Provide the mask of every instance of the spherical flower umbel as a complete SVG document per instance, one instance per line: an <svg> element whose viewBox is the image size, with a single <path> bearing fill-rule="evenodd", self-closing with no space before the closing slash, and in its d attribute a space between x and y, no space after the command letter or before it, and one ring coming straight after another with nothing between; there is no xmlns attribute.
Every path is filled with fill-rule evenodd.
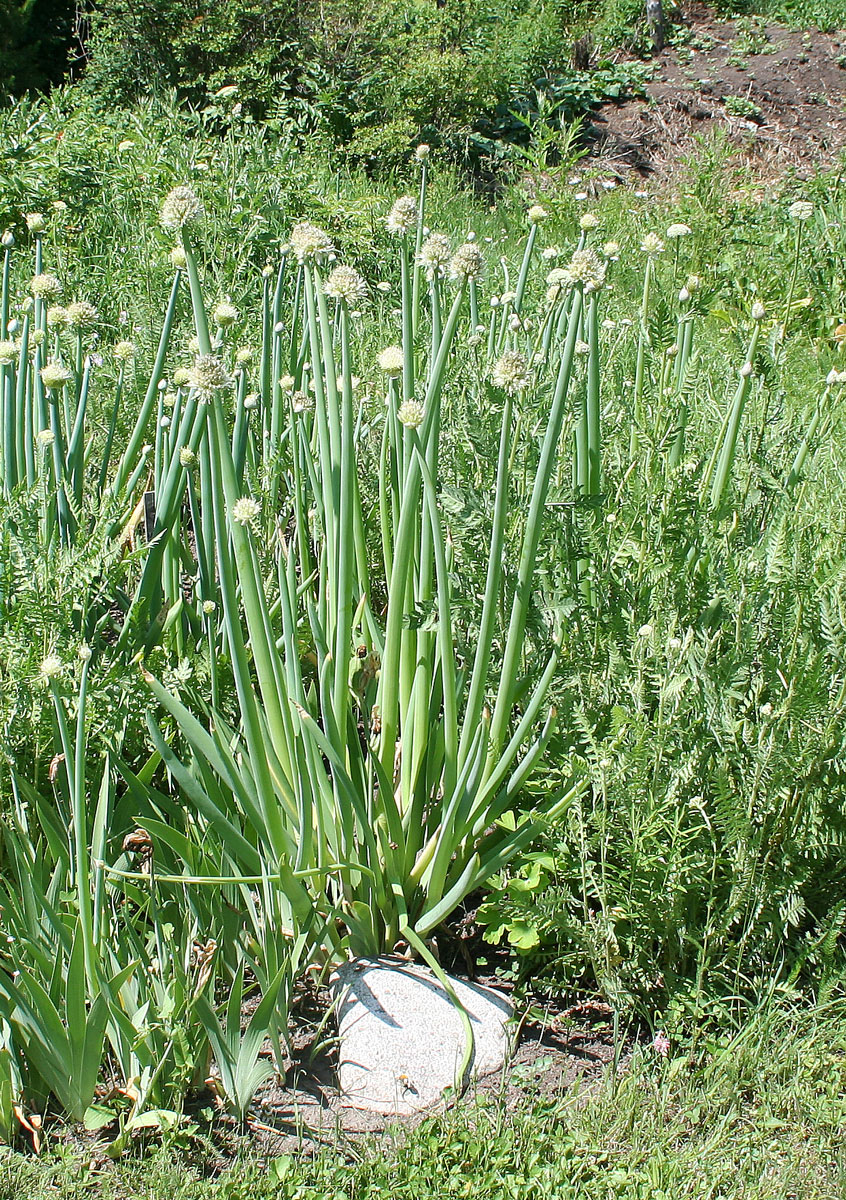
<svg viewBox="0 0 846 1200"><path fill-rule="evenodd" d="M52 654L46 657L40 664L39 673L41 677L45 682L56 678L61 675L63 668L63 664L61 659L58 655Z"/></svg>
<svg viewBox="0 0 846 1200"><path fill-rule="evenodd" d="M788 214L792 221L803 222L809 220L813 213L813 204L807 201L797 200L792 203L788 210Z"/></svg>
<svg viewBox="0 0 846 1200"><path fill-rule="evenodd" d="M47 301L51 301L58 298L62 290L62 285L56 276L48 273L42 273L33 277L30 284L30 289L34 297Z"/></svg>
<svg viewBox="0 0 846 1200"><path fill-rule="evenodd" d="M450 261L449 272L452 279L460 282L480 279L484 271L484 261L482 253L478 245L474 242L466 242L455 252Z"/></svg>
<svg viewBox="0 0 846 1200"><path fill-rule="evenodd" d="M575 250L567 267L563 268L561 282L572 286L581 285L587 293L599 291L605 283L606 266L592 249ZM551 276L557 272L549 272Z"/></svg>
<svg viewBox="0 0 846 1200"><path fill-rule="evenodd" d="M164 228L178 230L195 221L203 215L203 206L200 200L192 188L186 185L180 185L171 190L163 202L160 213L160 223Z"/></svg>
<svg viewBox="0 0 846 1200"><path fill-rule="evenodd" d="M689 236L692 232L691 228L687 225L683 223L674 223L669 226L666 231L666 237L670 239L677 239L682 237Z"/></svg>
<svg viewBox="0 0 846 1200"><path fill-rule="evenodd" d="M502 389L512 395L527 388L530 382L530 374L525 356L518 351L510 350L502 354L496 362L491 372L491 380L495 386Z"/></svg>
<svg viewBox="0 0 846 1200"><path fill-rule="evenodd" d="M380 369L390 377L394 377L398 376L402 373L404 364L404 355L402 349L396 346L389 346L380 352L377 359Z"/></svg>
<svg viewBox="0 0 846 1200"><path fill-rule="evenodd" d="M188 373L188 382L195 391L199 400L206 403L211 402L219 392L227 390L232 387L233 382L222 360L214 355L198 355L193 366Z"/></svg>
<svg viewBox="0 0 846 1200"><path fill-rule="evenodd" d="M429 280L443 275L451 259L452 252L449 238L445 234L436 232L430 235L422 244L417 260L419 265L424 268Z"/></svg>
<svg viewBox="0 0 846 1200"><path fill-rule="evenodd" d="M326 232L310 222L298 222L292 229L290 239L290 248L299 263L320 261L334 251L334 247L330 237Z"/></svg>
<svg viewBox="0 0 846 1200"><path fill-rule="evenodd" d="M415 154L416 159L421 162L426 161L430 155L430 145L422 143L416 147Z"/></svg>
<svg viewBox="0 0 846 1200"><path fill-rule="evenodd" d="M641 243L641 250L650 257L654 257L663 252L664 248L664 243L655 232L649 232L644 237Z"/></svg>
<svg viewBox="0 0 846 1200"><path fill-rule="evenodd" d="M752 304L751 313L752 319L756 321L762 321L766 316L766 309L763 303L757 300Z"/></svg>
<svg viewBox="0 0 846 1200"><path fill-rule="evenodd" d="M233 325L238 319L240 314L238 308L229 302L221 302L215 308L213 312L213 319L216 325L220 327L227 327Z"/></svg>
<svg viewBox="0 0 846 1200"><path fill-rule="evenodd" d="M122 340L115 344L113 351L113 355L116 360L120 362L127 362L133 359L136 352L136 348L133 342L126 340Z"/></svg>
<svg viewBox="0 0 846 1200"><path fill-rule="evenodd" d="M55 441L55 432L51 429L46 428L39 431L36 436L36 443L41 448L46 449L53 445Z"/></svg>
<svg viewBox="0 0 846 1200"><path fill-rule="evenodd" d="M29 231L37 234L43 232L46 227L46 220L43 214L39 213L28 213L25 217L26 224Z"/></svg>
<svg viewBox="0 0 846 1200"><path fill-rule="evenodd" d="M595 214L591 213L584 213L580 219L579 224L582 231L589 231L598 227L600 223L599 217Z"/></svg>
<svg viewBox="0 0 846 1200"><path fill-rule="evenodd" d="M57 390L63 387L71 378L71 371L58 362L51 361L41 368L40 374L45 387L51 390Z"/></svg>
<svg viewBox="0 0 846 1200"><path fill-rule="evenodd" d="M67 307L67 322L69 326L78 330L89 329L96 325L99 319L99 314L93 305L86 301L75 301Z"/></svg>
<svg viewBox="0 0 846 1200"><path fill-rule="evenodd" d="M183 246L175 246L170 253L170 259L172 266L181 270L186 268L187 262L187 257Z"/></svg>
<svg viewBox="0 0 846 1200"><path fill-rule="evenodd" d="M400 406L397 413L398 420L405 428L416 429L423 423L425 413L423 403L415 399L410 399L403 402Z"/></svg>
<svg viewBox="0 0 846 1200"><path fill-rule="evenodd" d="M539 224L548 218L548 213L541 205L535 204L530 207L527 212L527 216L530 223L534 225Z"/></svg>
<svg viewBox="0 0 846 1200"><path fill-rule="evenodd" d="M0 365L9 365L14 362L17 354L17 348L15 342L10 340L0 341Z"/></svg>
<svg viewBox="0 0 846 1200"><path fill-rule="evenodd" d="M67 308L57 305L49 307L46 315L47 325L51 328L65 328L69 323L69 313Z"/></svg>
<svg viewBox="0 0 846 1200"><path fill-rule="evenodd" d="M342 265L337 267L331 272L322 285L324 293L329 297L346 302L349 306L359 303L367 298L367 285L362 276L353 267Z"/></svg>
<svg viewBox="0 0 846 1200"><path fill-rule="evenodd" d="M258 502L252 497L240 497L234 504L231 510L231 517L234 522L241 525L248 525L259 516L261 510Z"/></svg>
<svg viewBox="0 0 846 1200"><path fill-rule="evenodd" d="M395 201L385 220L386 226L390 233L398 235L405 235L415 228L418 217L417 202L413 196L402 196Z"/></svg>
<svg viewBox="0 0 846 1200"><path fill-rule="evenodd" d="M180 449L179 456L180 465L186 469L190 469L197 463L197 457L195 452L188 446L184 446Z"/></svg>

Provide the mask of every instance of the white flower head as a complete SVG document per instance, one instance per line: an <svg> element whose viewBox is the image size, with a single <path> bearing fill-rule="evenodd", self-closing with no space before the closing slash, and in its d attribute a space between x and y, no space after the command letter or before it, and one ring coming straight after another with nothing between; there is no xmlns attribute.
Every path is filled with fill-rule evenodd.
<svg viewBox="0 0 846 1200"><path fill-rule="evenodd" d="M43 214L39 213L28 213L25 217L27 228L30 232L36 233L40 233L44 231L46 227L46 220Z"/></svg>
<svg viewBox="0 0 846 1200"><path fill-rule="evenodd" d="M217 607L215 601L206 599L202 604L202 612L206 615L210 615L214 613Z"/></svg>
<svg viewBox="0 0 846 1200"><path fill-rule="evenodd" d="M503 352L491 370L491 380L495 386L502 389L512 395L523 390L529 386L531 379L527 361L523 354L515 350Z"/></svg>
<svg viewBox="0 0 846 1200"><path fill-rule="evenodd" d="M47 301L57 300L62 290L62 285L56 276L48 273L42 273L33 277L30 284L30 289L34 297Z"/></svg>
<svg viewBox="0 0 846 1200"><path fill-rule="evenodd" d="M259 515L261 510L260 505L253 497L242 497L235 501L231 511L231 519L238 524L247 525L254 521Z"/></svg>
<svg viewBox="0 0 846 1200"><path fill-rule="evenodd" d="M187 264L187 256L184 248L180 246L175 246L170 252L170 260L173 267L182 270L186 268Z"/></svg>
<svg viewBox="0 0 846 1200"><path fill-rule="evenodd" d="M454 281L479 280L484 272L484 261L482 253L478 245L474 242L467 242L460 246L450 260L449 274Z"/></svg>
<svg viewBox="0 0 846 1200"><path fill-rule="evenodd" d="M422 243L418 258L418 263L425 271L429 280L443 276L452 256L452 252L449 238L445 234L434 232Z"/></svg>
<svg viewBox="0 0 846 1200"><path fill-rule="evenodd" d="M672 240L691 235L692 231L690 227L683 223L674 223L669 226L666 231L666 237Z"/></svg>
<svg viewBox="0 0 846 1200"><path fill-rule="evenodd" d="M217 305L213 311L213 319L216 325L222 328L233 325L238 319L240 314L238 308L234 305L228 302L222 302Z"/></svg>
<svg viewBox="0 0 846 1200"><path fill-rule="evenodd" d="M44 658L40 665L39 673L43 681L47 682L60 676L63 670L63 664L61 658L55 654L51 654Z"/></svg>
<svg viewBox="0 0 846 1200"><path fill-rule="evenodd" d="M180 449L179 456L180 465L186 469L190 469L197 463L197 457L195 452L188 446L184 446Z"/></svg>
<svg viewBox="0 0 846 1200"><path fill-rule="evenodd" d="M401 375L404 367L404 355L402 349L397 346L389 346L380 352L377 359L380 369L390 377L395 377Z"/></svg>
<svg viewBox="0 0 846 1200"><path fill-rule="evenodd" d="M322 285L324 293L328 296L345 302L349 305L354 305L361 302L367 298L367 286L365 280L353 267L342 265L337 267L331 272Z"/></svg>
<svg viewBox="0 0 846 1200"><path fill-rule="evenodd" d="M611 261L619 261L620 247L617 242L612 240L607 242L603 245L602 252L605 258Z"/></svg>
<svg viewBox="0 0 846 1200"><path fill-rule="evenodd" d="M416 147L415 156L418 161L423 162L429 158L430 154L430 145L422 143Z"/></svg>
<svg viewBox="0 0 846 1200"><path fill-rule="evenodd" d="M530 207L527 212L527 217L531 224L536 225L541 223L547 219L549 215L547 211L539 204L535 204Z"/></svg>
<svg viewBox="0 0 846 1200"><path fill-rule="evenodd" d="M84 330L93 328L99 320L99 314L93 305L86 301L76 301L67 306L67 324L72 328L79 330Z"/></svg>
<svg viewBox="0 0 846 1200"><path fill-rule="evenodd" d="M764 320L767 314L766 309L763 303L756 300L753 304L751 310L751 316L754 321L760 321Z"/></svg>
<svg viewBox="0 0 846 1200"><path fill-rule="evenodd" d="M195 391L199 400L205 403L209 403L221 392L229 389L233 386L233 381L221 359L214 355L198 355L194 364L188 373L188 382Z"/></svg>
<svg viewBox="0 0 846 1200"><path fill-rule="evenodd" d="M582 231L589 231L598 227L600 223L599 217L593 213L584 213L580 219L579 224Z"/></svg>
<svg viewBox="0 0 846 1200"><path fill-rule="evenodd" d="M657 234L653 232L649 232L644 237L641 243L641 250L651 258L663 252L664 248L664 243Z"/></svg>
<svg viewBox="0 0 846 1200"><path fill-rule="evenodd" d="M45 449L51 446L55 441L55 434L53 430L48 428L46 428L39 431L35 439L38 446Z"/></svg>
<svg viewBox="0 0 846 1200"><path fill-rule="evenodd" d="M418 214L417 203L414 197L406 195L398 198L394 203L385 220L386 226L389 232L396 235L405 235L417 226Z"/></svg>
<svg viewBox="0 0 846 1200"><path fill-rule="evenodd" d="M423 403L414 399L410 399L403 402L398 409L397 416L401 424L407 428L416 429L422 424L425 414Z"/></svg>
<svg viewBox="0 0 846 1200"><path fill-rule="evenodd" d="M278 381L279 387L284 393L289 394L293 392L295 388L296 382L295 378L288 374L287 374L280 377Z"/></svg>
<svg viewBox="0 0 846 1200"><path fill-rule="evenodd" d="M17 347L15 342L10 340L0 341L0 365L9 365L13 363L17 355Z"/></svg>
<svg viewBox="0 0 846 1200"><path fill-rule="evenodd" d="M180 185L171 190L163 202L160 212L160 224L167 229L178 230L196 221L202 216L204 211L202 203L192 188L186 185Z"/></svg>
<svg viewBox="0 0 846 1200"><path fill-rule="evenodd" d="M570 286L581 285L587 293L599 291L604 286L606 271L606 266L592 249L578 249L573 253L570 263L563 270L560 282ZM559 283L557 272L551 272L546 281L550 283L550 276L556 275L555 283Z"/></svg>
<svg viewBox="0 0 846 1200"><path fill-rule="evenodd" d="M133 342L126 340L122 340L115 344L113 348L113 355L116 360L120 362L127 362L133 359L136 352L136 348Z"/></svg>
<svg viewBox="0 0 846 1200"><path fill-rule="evenodd" d="M68 309L62 306L54 305L48 308L46 315L47 327L60 329L66 327L69 323L69 316Z"/></svg>
<svg viewBox="0 0 846 1200"><path fill-rule="evenodd" d="M63 388L71 378L71 371L58 362L50 361L40 371L41 378L45 386L51 390L57 390Z"/></svg>
<svg viewBox="0 0 846 1200"><path fill-rule="evenodd" d="M814 208L813 204L807 201L797 200L792 203L788 210L788 214L791 220L798 222L806 222L813 214Z"/></svg>
<svg viewBox="0 0 846 1200"><path fill-rule="evenodd" d="M322 260L334 252L334 246L328 234L317 226L309 222L300 222L295 224L291 232L290 247L299 263L303 263Z"/></svg>

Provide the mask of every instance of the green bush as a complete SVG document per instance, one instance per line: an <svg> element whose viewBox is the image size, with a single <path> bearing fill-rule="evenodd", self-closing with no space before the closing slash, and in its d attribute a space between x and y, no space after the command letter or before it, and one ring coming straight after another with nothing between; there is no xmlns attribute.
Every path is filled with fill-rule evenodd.
<svg viewBox="0 0 846 1200"><path fill-rule="evenodd" d="M21 94L29 90L41 90L61 81L68 64L68 53L74 30L75 6L72 0L0 0L0 94Z"/></svg>

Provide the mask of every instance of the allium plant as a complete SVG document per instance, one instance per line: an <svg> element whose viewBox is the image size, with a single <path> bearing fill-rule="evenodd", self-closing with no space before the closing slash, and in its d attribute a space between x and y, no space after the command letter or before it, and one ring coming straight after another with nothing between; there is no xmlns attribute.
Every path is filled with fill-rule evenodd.
<svg viewBox="0 0 846 1200"><path fill-rule="evenodd" d="M219 850L235 874L260 872L278 897L280 921L294 929L309 910L321 915L311 952L324 961L345 953L379 955L403 940L426 957L425 938L568 804L574 788L547 797L528 813L518 816L518 798L549 740L556 714L542 711L557 656L551 635L546 666L527 693L522 675L526 626L546 499L556 466L579 333L585 323L596 355L596 305L605 270L598 259L574 268L547 319L552 328L538 385L546 400L547 417L522 533L510 619L500 628L514 405L535 381L527 366L533 347L524 332L507 331L490 393L501 409L500 441L486 582L472 661L458 662L449 547L440 500L441 395L458 362L458 333L466 321L470 290L484 275L483 253L472 240L448 253L422 241L425 181L419 204L403 197L386 221L397 245L402 276L402 344L380 353L387 393L378 469L379 501L375 515L365 503L350 309L367 303L367 283L348 266L323 267L330 238L307 222L295 227L290 243L295 260L294 309L280 320L280 290L265 289L265 329L290 329L291 358L285 362L280 338L272 335L272 377L285 379L263 395L264 445L285 446L286 470L274 499L283 511L277 525L274 579L262 574L267 524L260 518L261 495L244 492L242 431L230 427L231 394L221 387L204 391L200 492L210 511L214 583L240 707L241 728L231 729L217 711L205 719L154 679L149 686L192 747L192 759L183 763L155 726L155 742L185 799L193 838ZM182 231L201 359L212 351L200 279L190 239ZM414 332L429 324L428 355L416 350ZM417 279L425 267L430 290L427 306ZM314 408L293 403L304 392L314 394Z"/></svg>

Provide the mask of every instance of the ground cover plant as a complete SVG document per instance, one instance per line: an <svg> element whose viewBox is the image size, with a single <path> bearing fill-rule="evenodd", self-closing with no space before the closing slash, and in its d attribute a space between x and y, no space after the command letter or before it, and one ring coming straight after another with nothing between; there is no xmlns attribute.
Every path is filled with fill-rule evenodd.
<svg viewBox="0 0 846 1200"><path fill-rule="evenodd" d="M255 1089L283 1060L296 984L346 954L406 947L439 969L429 938L454 921L514 950L511 967L547 989L602 993L616 1014L717 1049L724 1021L766 990L836 996L842 973L842 598L843 188L837 177L739 199L706 161L666 213L617 185L595 202L561 176L527 174L493 211L477 204L422 147L410 174L389 187L320 165L287 181L296 152L254 126L208 150L196 119L153 106L94 128L61 97L2 114L16 145L2 281L2 721L4 736L0 982L0 1136L38 1141L60 1114L99 1130L116 1158L149 1129L178 1138L187 1101L208 1088L238 1121L249 1115ZM505 1162L539 1124L535 1115L506 1132ZM641 1113L649 1070L632 1074L631 1111Z"/></svg>

